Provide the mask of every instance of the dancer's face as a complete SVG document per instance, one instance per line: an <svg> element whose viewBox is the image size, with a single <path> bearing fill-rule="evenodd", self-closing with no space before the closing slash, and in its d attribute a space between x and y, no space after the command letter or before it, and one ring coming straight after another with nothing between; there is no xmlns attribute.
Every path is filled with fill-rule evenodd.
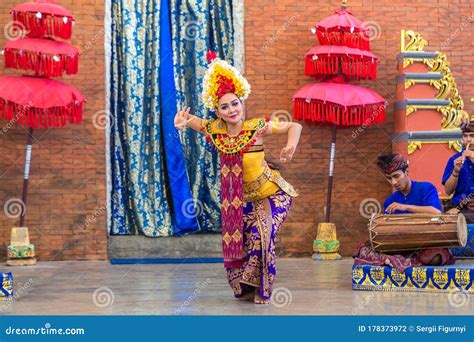
<svg viewBox="0 0 474 342"><path fill-rule="evenodd" d="M218 116L223 119L226 123L235 124L243 119L243 106L241 100L233 93L227 93L219 98L218 112Z"/></svg>

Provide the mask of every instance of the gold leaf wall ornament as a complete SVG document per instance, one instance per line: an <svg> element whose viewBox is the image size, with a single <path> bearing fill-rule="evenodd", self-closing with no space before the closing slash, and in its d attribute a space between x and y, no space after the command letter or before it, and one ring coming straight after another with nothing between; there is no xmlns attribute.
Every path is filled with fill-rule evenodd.
<svg viewBox="0 0 474 342"><path fill-rule="evenodd" d="M451 72L450 69L450 64L447 59L447 57L444 53L438 52L437 53L437 57L433 59L423 59L423 63L429 67L431 72Z"/></svg>
<svg viewBox="0 0 474 342"><path fill-rule="evenodd" d="M437 99L446 99L449 95L452 89L457 87L456 83L455 83L453 74L451 72L447 74L444 74L442 78L438 80L432 80L428 83L433 86L438 90L438 94L436 96Z"/></svg>
<svg viewBox="0 0 474 342"><path fill-rule="evenodd" d="M410 88L412 86L416 84L417 83L416 80L410 79L406 79L404 82L404 86L405 90Z"/></svg>
<svg viewBox="0 0 474 342"><path fill-rule="evenodd" d="M462 142L459 140L445 141L447 140L441 140L439 141L410 141L408 144L408 153L409 155L413 154L417 149L421 150L423 144L444 144L448 143L448 148L453 149L459 152L462 150Z"/></svg>
<svg viewBox="0 0 474 342"><path fill-rule="evenodd" d="M434 109L438 111L442 114L441 122L443 130L455 129L459 129L461 119L470 117L464 109L464 103L461 97L453 74L450 68L450 64L445 53L437 51L435 58L407 58L403 60L403 66L404 68L415 62L422 62L430 68L430 72L436 72L444 74L441 80L432 80L428 83L437 88L438 92L436 99L449 99L450 103L446 106L407 106L406 111L407 116L420 109ZM420 33L410 30L401 30L401 52L424 52L424 47L429 45L428 41L423 38ZM404 85L406 89L418 83L427 83L423 80L405 80ZM471 116L474 120L474 112Z"/></svg>
<svg viewBox="0 0 474 342"><path fill-rule="evenodd" d="M460 124L462 119L469 119L469 114L463 110L463 99L458 95L451 98L449 105L445 106L438 106L438 111L440 111L442 115L441 123L442 127L442 130L448 130L459 129Z"/></svg>
<svg viewBox="0 0 474 342"><path fill-rule="evenodd" d="M414 31L410 30L402 30L402 43L401 52L416 52L423 51L424 47L428 45L428 41L423 38L420 34ZM408 39L408 43L406 43L407 38Z"/></svg>
<svg viewBox="0 0 474 342"><path fill-rule="evenodd" d="M421 151L422 146L422 142L420 141L410 141L408 145L408 154L412 154L418 149L420 149Z"/></svg>
<svg viewBox="0 0 474 342"><path fill-rule="evenodd" d="M444 108L448 107L447 106L427 105L407 105L406 110L406 116L408 116L418 110L436 110L442 114L443 107Z"/></svg>
<svg viewBox="0 0 474 342"><path fill-rule="evenodd" d="M450 148L454 148L457 152L461 152L463 147L462 144L463 143L459 140L455 141L449 141L448 147Z"/></svg>
<svg viewBox="0 0 474 342"><path fill-rule="evenodd" d="M442 79L405 79L404 84L404 89L408 89L416 84L428 84L434 86L438 90L438 94L436 96L437 99L446 99L449 94L451 89L456 86L452 73L443 75Z"/></svg>

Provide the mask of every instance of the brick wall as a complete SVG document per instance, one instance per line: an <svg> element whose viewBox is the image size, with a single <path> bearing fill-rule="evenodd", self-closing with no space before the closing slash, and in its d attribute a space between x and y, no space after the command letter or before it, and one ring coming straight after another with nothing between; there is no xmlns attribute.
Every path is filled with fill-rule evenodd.
<svg viewBox="0 0 474 342"><path fill-rule="evenodd" d="M34 133L34 141L27 211L26 224L29 228L31 242L35 245L39 260L65 260L106 259L105 200L105 140L104 131L94 128L91 119L94 113L104 109L104 63L103 30L104 0L61 0L59 3L71 11L76 19L71 42L83 51L79 67L79 74L61 79L80 89L87 99L83 123L59 129L43 130L38 129ZM0 201L2 208L0 212L0 257L5 257L10 238L10 230L18 224L17 220L6 216L2 207L8 199L21 197L26 140L26 132L24 128L15 126L0 136ZM20 0L1 0L0 5L0 45L2 49L5 43L4 28L11 20L10 11ZM0 74L18 74L4 69L2 57Z"/></svg>
<svg viewBox="0 0 474 342"><path fill-rule="evenodd" d="M420 32L430 44L426 51L441 51L447 54L468 112L474 112L474 105L468 101L474 95L473 18L474 4L469 0L440 2L436 1L360 1L350 0L349 8L355 16L377 28L376 38L371 43L373 52L380 58L377 81L361 83L375 90L390 102L387 122L379 127L370 128L357 133L354 128L339 129L337 138L334 197L331 221L336 224L343 255L349 255L356 243L367 238L367 221L359 213L359 205L365 198L374 198L381 202L391 191L383 177L374 167L375 158L381 151L391 152L390 135L393 131L393 105L396 87L395 80L397 73L396 57L400 47L400 29L410 29ZM268 115L277 110L291 111L291 100L293 93L303 85L311 81L304 73L304 53L318 43L309 29L318 21L332 14L334 10L340 8L340 1L289 0L246 1L245 37L246 72L254 91L247 104L247 110L250 116ZM317 223L325 220L324 210L326 194L331 132L330 128L304 126L301 142L292 164L287 166L286 178L300 190L301 196L296 199L291 213L280 234L280 245L283 253L294 256L309 255L317 228ZM267 142L271 157L277 159L279 150L285 143L285 137L271 137Z"/></svg>
<svg viewBox="0 0 474 342"><path fill-rule="evenodd" d="M28 206L27 223L40 260L106 259L105 206L105 180L104 131L94 128L91 118L95 112L104 109L104 75L103 28L104 2L97 0L60 0L61 4L72 11L77 20L72 43L84 50L78 75L62 78L81 90L87 98L84 123L56 130L37 130L35 134ZM309 28L319 20L329 15L340 6L338 1L290 0L260 0L246 3L246 71L253 88L253 94L246 105L250 116L268 115L277 110L291 111L291 95L300 87L311 80L304 75L303 54L317 43ZM473 15L473 4L469 1L427 2L417 0L397 2L397 6L387 1L349 1L350 8L357 17L363 20L376 22L381 28L379 37L372 42L373 50L381 59L377 81L364 83L373 88L393 104L395 94L396 58L399 47L400 29L413 29L422 33L431 45L430 51L441 50L447 53L469 113L474 109L468 98L474 96L473 82L474 68L472 24L465 25L467 15ZM372 163L379 152L391 150L390 134L393 130L393 107L389 106L387 121L384 125L357 133L352 129L341 129L338 133L337 157L332 222L336 223L343 255L348 255L356 242L366 238L366 220L360 216L358 208L362 200L372 197L382 201L391 191ZM318 222L324 221L324 212L330 141L330 128L305 126L301 142L293 163L287 166L286 176L301 192L280 235L281 254L293 256L309 255ZM12 128L0 137L0 204L11 198L20 197L21 191L26 137L24 128ZM4 257L10 236L10 229L18 223L8 217L0 210L0 257ZM10 21L9 10L20 1L4 0L0 3L0 24L2 28ZM267 140L269 154L272 159L277 159L279 149L284 143L284 137L272 137ZM4 46L5 38L0 34L0 46ZM4 70L2 64L0 74L12 73Z"/></svg>

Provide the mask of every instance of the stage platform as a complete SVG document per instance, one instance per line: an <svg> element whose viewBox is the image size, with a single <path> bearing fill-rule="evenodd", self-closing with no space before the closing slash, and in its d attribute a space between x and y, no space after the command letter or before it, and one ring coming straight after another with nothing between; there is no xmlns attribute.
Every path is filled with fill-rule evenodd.
<svg viewBox="0 0 474 342"><path fill-rule="evenodd" d="M464 260L457 260L455 265L434 267L432 266L410 267L404 272L400 272L391 267L385 266L353 265L352 270L352 285L354 290L395 291L422 292L447 292L453 295L458 292L474 294L474 260L470 259Z"/></svg>
<svg viewBox="0 0 474 342"><path fill-rule="evenodd" d="M411 293L352 291L351 270L353 261L350 257L337 261L318 262L307 258L299 259L287 258L277 260L278 273L273 304L262 306L235 300L227 283L223 264L158 264L112 265L107 261L41 262L34 266L26 267L3 267L3 271L12 272L15 282L15 300L0 299L0 315L392 315L407 314L470 315L474 310L474 298L467 297L466 303L454 303L448 293Z"/></svg>

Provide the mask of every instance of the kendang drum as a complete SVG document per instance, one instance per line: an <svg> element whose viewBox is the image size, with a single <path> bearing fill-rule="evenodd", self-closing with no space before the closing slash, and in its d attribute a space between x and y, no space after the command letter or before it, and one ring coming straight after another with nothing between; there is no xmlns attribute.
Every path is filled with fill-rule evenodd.
<svg viewBox="0 0 474 342"><path fill-rule="evenodd" d="M394 252L413 251L426 248L432 248L436 247L447 248L464 247L467 242L467 226L465 217L461 214L456 215L442 214L435 215L431 214L398 214L396 215L376 215L371 218L369 224L369 231L370 241L372 248L379 252Z"/></svg>

